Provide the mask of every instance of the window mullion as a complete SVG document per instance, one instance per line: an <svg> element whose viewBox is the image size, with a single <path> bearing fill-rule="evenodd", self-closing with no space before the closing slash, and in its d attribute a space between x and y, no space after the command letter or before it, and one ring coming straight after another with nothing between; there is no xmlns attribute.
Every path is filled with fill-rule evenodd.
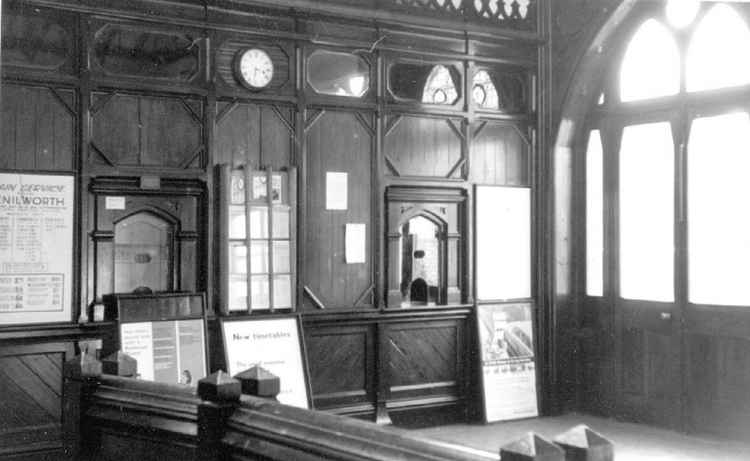
<svg viewBox="0 0 750 461"><path fill-rule="evenodd" d="M246 303L248 312L252 312L252 273L251 266L252 262L251 241L251 224L252 215L250 211L251 209L252 191L252 170L249 165L246 164L244 168L245 188L245 235L246 257Z"/></svg>

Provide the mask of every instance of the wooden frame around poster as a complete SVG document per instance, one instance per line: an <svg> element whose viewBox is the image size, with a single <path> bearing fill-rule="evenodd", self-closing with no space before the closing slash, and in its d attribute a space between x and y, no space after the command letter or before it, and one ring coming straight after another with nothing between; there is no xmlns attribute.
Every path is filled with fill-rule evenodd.
<svg viewBox="0 0 750 461"><path fill-rule="evenodd" d="M221 327L224 357L228 373L233 376L246 370L255 365L259 365L279 377L281 382L281 390L277 398L282 403L309 409L313 408L303 332L299 314L289 315L257 315L241 317L226 317L221 319Z"/></svg>
<svg viewBox="0 0 750 461"><path fill-rule="evenodd" d="M170 292L149 294L113 294L110 316L116 317L117 321L116 338L116 350L120 350L136 358L143 357L139 362L138 374L144 379L196 386L198 380L206 376L209 370L208 338L205 314L206 297L204 292ZM174 379L163 378L164 371L168 369L163 366L155 367L157 361L154 352L156 342L171 339L169 335L160 339L155 336L154 327L175 324L174 343L168 345L174 348L176 365ZM182 359L182 351L190 345L181 344L183 337L183 327L195 327L200 322L200 357L202 362L198 365ZM148 363L152 364L151 369L146 371L143 366ZM142 355L150 350L150 355Z"/></svg>
<svg viewBox="0 0 750 461"><path fill-rule="evenodd" d="M64 322L71 322L75 286L74 257L76 249L76 201L77 197L75 176L70 174L47 174L0 171L0 232L6 235L6 244L0 244L0 259L3 263L0 274L0 325ZM24 231L17 224L17 216L23 217L29 230L28 235L19 237L16 233ZM23 248L14 247L19 241Z"/></svg>

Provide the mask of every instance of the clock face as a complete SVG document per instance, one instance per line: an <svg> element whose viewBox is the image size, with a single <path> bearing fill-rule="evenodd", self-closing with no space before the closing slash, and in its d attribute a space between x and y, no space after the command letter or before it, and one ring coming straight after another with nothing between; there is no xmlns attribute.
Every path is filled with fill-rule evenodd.
<svg viewBox="0 0 750 461"><path fill-rule="evenodd" d="M266 51L256 48L252 48L241 51L238 55L236 67L237 76L243 84L254 89L260 89L265 87L271 82L274 72L274 65L272 60Z"/></svg>

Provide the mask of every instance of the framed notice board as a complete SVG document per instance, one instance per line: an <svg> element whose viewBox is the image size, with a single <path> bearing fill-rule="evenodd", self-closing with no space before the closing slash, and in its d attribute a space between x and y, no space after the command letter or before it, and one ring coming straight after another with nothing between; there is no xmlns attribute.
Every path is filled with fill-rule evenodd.
<svg viewBox="0 0 750 461"><path fill-rule="evenodd" d="M9 324L57 322L68 322L72 320L73 266L75 192L75 181L72 175L0 173L0 325Z"/></svg>
<svg viewBox="0 0 750 461"><path fill-rule="evenodd" d="M208 369L206 338L205 307L205 295L201 293L158 293L160 294L138 295L132 294L114 295L118 321L117 336L120 350L136 359L138 364L138 377L142 379L195 386L198 380L206 376Z"/></svg>
<svg viewBox="0 0 750 461"><path fill-rule="evenodd" d="M536 360L534 351L533 314L532 304L527 303L481 305L477 306L477 324L480 349L482 393L485 421L489 422L532 417L538 416L537 388L536 383Z"/></svg>
<svg viewBox="0 0 750 461"><path fill-rule="evenodd" d="M280 378L281 389L277 399L284 404L308 409L312 408L305 349L300 321L298 315L289 315L281 316L275 315L234 318L228 317L221 320L225 357L228 373L233 376L257 365L262 367Z"/></svg>

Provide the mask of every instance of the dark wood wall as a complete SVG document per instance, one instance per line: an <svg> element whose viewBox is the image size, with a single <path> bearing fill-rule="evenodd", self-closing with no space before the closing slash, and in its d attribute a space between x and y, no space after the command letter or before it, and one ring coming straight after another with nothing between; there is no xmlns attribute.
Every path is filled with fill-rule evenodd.
<svg viewBox="0 0 750 461"><path fill-rule="evenodd" d="M105 197L122 194L138 209L155 208L192 223L180 235L187 246L180 258L180 286L208 292L213 368L222 364L215 318L227 314L217 295L217 241L215 165L224 164L298 168L298 268L297 305L304 324L314 405L319 409L404 424L423 424L435 418L477 417L473 288L472 194L474 184L521 185L536 188L543 176L536 158L546 125L540 112L547 95L535 96L549 69L539 64L545 46L544 21L524 21L489 12L464 17L457 11L437 8L426 13L400 1L350 8L346 2L332 2L328 11L320 1L292 13L267 3L136 0L127 2L6 0L3 4L0 170L74 173L78 187L74 310L69 324L0 326L0 364L0 381L34 394L39 417L30 422L0 420L0 432L22 423L42 429L61 412L56 400L61 362L76 352L79 339L111 337L113 322L74 323L111 291L108 245L112 238L111 226L123 213L103 213ZM386 191L390 186L459 190L462 239L452 258L460 263L451 276L458 297L448 305L428 308L385 308ZM388 66L401 60L453 65L458 73L458 102L440 107L396 98L387 85ZM370 67L369 91L360 99L318 94L305 80L306 56L318 49L357 53ZM518 105L509 110L478 110L470 103L468 79L478 67L510 69L524 78ZM253 92L238 84L231 67L236 51L253 45L266 47L279 63L268 90ZM335 212L325 210L325 176L327 171L348 172L348 209ZM366 224L367 252L364 264L346 264L344 257L345 223ZM60 448L61 433L48 430L45 445L22 442L11 451ZM540 301L538 330L542 349L547 348L547 313ZM162 188L150 191L139 186L142 178L160 178ZM548 3L531 2L530 19ZM404 12L414 13L414 25L403 25ZM534 231L541 242L544 230L541 226Z"/></svg>

